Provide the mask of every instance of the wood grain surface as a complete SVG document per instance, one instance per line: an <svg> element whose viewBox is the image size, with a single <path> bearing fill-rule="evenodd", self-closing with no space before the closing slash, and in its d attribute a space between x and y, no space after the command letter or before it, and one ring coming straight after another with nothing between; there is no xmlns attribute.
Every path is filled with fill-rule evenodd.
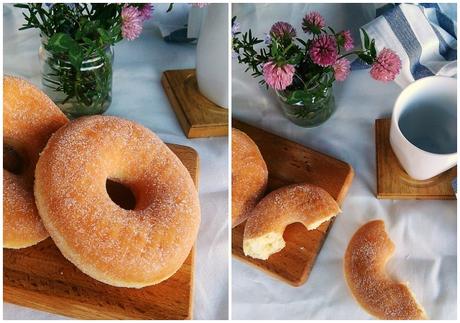
<svg viewBox="0 0 460 323"><path fill-rule="evenodd" d="M194 69L187 69L185 70L171 70L163 72L162 80L162 84L172 107L186 136L189 138L211 137L218 136L228 136L228 109L223 108L210 101L200 93L196 78L196 73Z"/></svg>
<svg viewBox="0 0 460 323"><path fill-rule="evenodd" d="M79 319L192 319L194 263L195 254L194 247L182 267L170 278L160 284L140 289L114 287L97 281L84 274L72 264L64 258L51 239L51 237L35 246L19 250L3 249L3 273L4 301L32 308ZM190 173L198 188L199 166L198 154L190 147L168 144L172 151L179 157Z"/></svg>
<svg viewBox="0 0 460 323"><path fill-rule="evenodd" d="M456 198L451 184L453 179L457 177L457 169L454 167L441 174L430 179L421 181L413 179L404 171L392 149L389 138L391 119L377 119L375 123L376 166L377 196L380 199L434 199L444 200Z"/></svg>
<svg viewBox="0 0 460 323"><path fill-rule="evenodd" d="M256 142L267 164L269 176L267 194L271 191L286 185L305 182L317 185L323 188L331 194L340 205L342 203L352 182L354 174L352 167L346 163L288 140L236 120L232 120L232 126L243 131ZM286 246L283 250L271 256L266 261L246 257L243 252L242 245L245 222L232 229L232 253L236 258L256 267L270 275L294 286L300 286L306 282L333 221L328 221L315 230L308 231L304 226L299 223L292 224L286 228L284 235Z"/></svg>

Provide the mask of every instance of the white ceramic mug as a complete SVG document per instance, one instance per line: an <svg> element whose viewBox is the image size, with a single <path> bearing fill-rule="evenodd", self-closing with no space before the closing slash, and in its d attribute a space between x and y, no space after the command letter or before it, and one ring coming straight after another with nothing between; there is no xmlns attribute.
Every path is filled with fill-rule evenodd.
<svg viewBox="0 0 460 323"><path fill-rule="evenodd" d="M457 164L457 152L456 147L457 129L456 124L457 94L456 79L447 77L433 76L415 81L402 91L395 103L391 120L390 137L391 146L400 163L409 176L417 180L425 180L433 177L449 169Z"/></svg>

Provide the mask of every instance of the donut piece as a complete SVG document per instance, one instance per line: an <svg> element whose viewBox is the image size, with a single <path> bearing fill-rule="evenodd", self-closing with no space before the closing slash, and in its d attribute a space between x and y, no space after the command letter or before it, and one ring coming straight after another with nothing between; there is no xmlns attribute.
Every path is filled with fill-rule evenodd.
<svg viewBox="0 0 460 323"><path fill-rule="evenodd" d="M376 220L368 222L364 225L354 234L347 247L344 259L344 272L346 280L352 294L359 304L368 312L379 319L398 320L418 320L427 318L423 309L417 302L413 294L406 284L394 281L389 277L385 271L385 266L388 260L394 252L395 246L386 233L384 222L380 220Z"/></svg>
<svg viewBox="0 0 460 323"><path fill-rule="evenodd" d="M36 244L49 236L39 216L35 203L33 191L33 186L35 166L41 152L52 133L68 122L67 118L60 110L47 96L31 83L17 77L5 76L3 80L3 156L4 160L3 179L3 247L8 248L25 248Z"/></svg>
<svg viewBox="0 0 460 323"><path fill-rule="evenodd" d="M266 188L268 180L268 172L266 164L257 146L251 138L243 132L232 127L232 228L245 221L250 213L262 196Z"/></svg>
<svg viewBox="0 0 460 323"><path fill-rule="evenodd" d="M50 139L37 164L35 175L35 194L37 206L45 226L62 254L83 272L95 279L114 286L139 288L159 283L173 275L185 261L196 239L200 221L200 209L197 190L187 170L174 153L151 131L133 122L110 116L92 116L77 119L57 131ZM129 210L122 208L113 202L107 192L106 185L107 180L123 184L132 191L136 200L134 209Z"/></svg>
<svg viewBox="0 0 460 323"><path fill-rule="evenodd" d="M317 186L306 184L295 184L283 187L271 192L260 201L251 213L247 221L244 233L243 248L245 255L258 259L266 260L271 255L282 250L285 246L283 235L285 228L292 223L300 222L309 230L315 229L324 222L329 220L340 212L340 208L334 199L323 189Z"/></svg>

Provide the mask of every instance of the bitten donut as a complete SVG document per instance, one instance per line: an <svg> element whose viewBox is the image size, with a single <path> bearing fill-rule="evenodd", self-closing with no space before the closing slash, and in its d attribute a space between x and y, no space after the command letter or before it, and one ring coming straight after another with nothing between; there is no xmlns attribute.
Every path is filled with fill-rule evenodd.
<svg viewBox="0 0 460 323"><path fill-rule="evenodd" d="M37 164L35 175L35 196L38 209L46 228L57 246L65 257L85 273L97 280L114 286L139 288L159 283L173 275L185 261L196 239L200 221L200 209L197 190L187 170L175 154L151 131L133 122L110 116L94 116L80 118L57 131L50 139ZM136 201L134 209L130 210L122 208L112 201L106 190L107 179L126 185L134 194Z"/></svg>
<svg viewBox="0 0 460 323"><path fill-rule="evenodd" d="M245 255L255 258L265 260L271 255L282 250L285 246L283 235L285 228L292 223L300 222L309 230L316 229L324 222L329 220L340 212L340 208L334 199L323 189L317 186L306 184L293 184L273 191L263 198L252 211L246 223L245 227L243 243L243 248Z"/></svg>
<svg viewBox="0 0 460 323"><path fill-rule="evenodd" d="M32 84L22 79L6 75L3 79L3 156L4 160L3 179L3 246L7 248L22 248L32 246L43 240L49 236L39 216L34 200L33 187L35 166L41 152L52 133L68 122L67 118L60 110L48 97Z"/></svg>
<svg viewBox="0 0 460 323"><path fill-rule="evenodd" d="M234 128L232 130L232 228L246 220L250 212L255 206L262 196L266 189L268 178L268 172L266 164L257 146L252 139L243 132Z"/></svg>
<svg viewBox="0 0 460 323"><path fill-rule="evenodd" d="M365 310L379 319L400 320L418 320L427 318L423 309L417 302L413 294L405 284L392 280L385 271L385 265L393 253L395 248L393 243L389 238L385 230L384 222L380 220L376 220L367 223L360 228L353 236L346 250L344 261L344 272L346 280L352 294L357 301Z"/></svg>

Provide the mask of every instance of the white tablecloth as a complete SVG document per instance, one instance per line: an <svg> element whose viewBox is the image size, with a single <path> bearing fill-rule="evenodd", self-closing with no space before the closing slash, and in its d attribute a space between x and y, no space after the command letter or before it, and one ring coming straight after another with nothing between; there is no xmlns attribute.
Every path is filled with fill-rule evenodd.
<svg viewBox="0 0 460 323"><path fill-rule="evenodd" d="M113 99L112 104L106 114L119 116L136 121L150 128L166 142L190 146L200 154L200 171L199 188L202 213L202 220L197 245L195 285L194 319L225 319L228 315L228 231L227 222L228 208L227 204L228 186L228 141L226 137L222 138L196 139L190 140L185 137L160 83L162 72L169 69L193 68L195 64L195 46L188 44L172 44L164 42L155 23L155 18L166 14L167 5L160 5L155 7L154 17L146 26L140 38L132 42L124 41L116 45L113 81ZM38 50L40 42L37 30L17 31L23 21L19 10L7 4L4 8L4 73L18 75L40 85ZM57 316L8 304L4 304L4 319L51 319Z"/></svg>
<svg viewBox="0 0 460 323"><path fill-rule="evenodd" d="M408 283L431 319L455 319L457 308L456 201L425 201L379 200L375 198L376 176L374 133L374 119L391 116L392 106L401 89L394 83L385 84L372 80L367 71L355 71L344 83L336 82L335 91L337 112L322 126L311 129L304 129L293 124L284 117L272 92L262 87L244 71L243 66L234 63L232 69L233 84L232 105L234 117L350 163L355 171L355 178L342 207L343 212L338 216L318 257L309 279L304 285L296 288L274 279L234 258L232 268L232 319L365 319L372 318L353 299L343 278L342 261L346 247L353 233L363 224L372 219L383 219L387 230L397 249L386 267L393 277ZM292 22L300 34L301 17L309 10L316 9L323 13L326 19L336 30L358 27L373 17L368 14L373 11L369 6L355 5L245 5L233 5L233 15L237 15L243 32L251 27L256 35L262 36L276 20Z"/></svg>

